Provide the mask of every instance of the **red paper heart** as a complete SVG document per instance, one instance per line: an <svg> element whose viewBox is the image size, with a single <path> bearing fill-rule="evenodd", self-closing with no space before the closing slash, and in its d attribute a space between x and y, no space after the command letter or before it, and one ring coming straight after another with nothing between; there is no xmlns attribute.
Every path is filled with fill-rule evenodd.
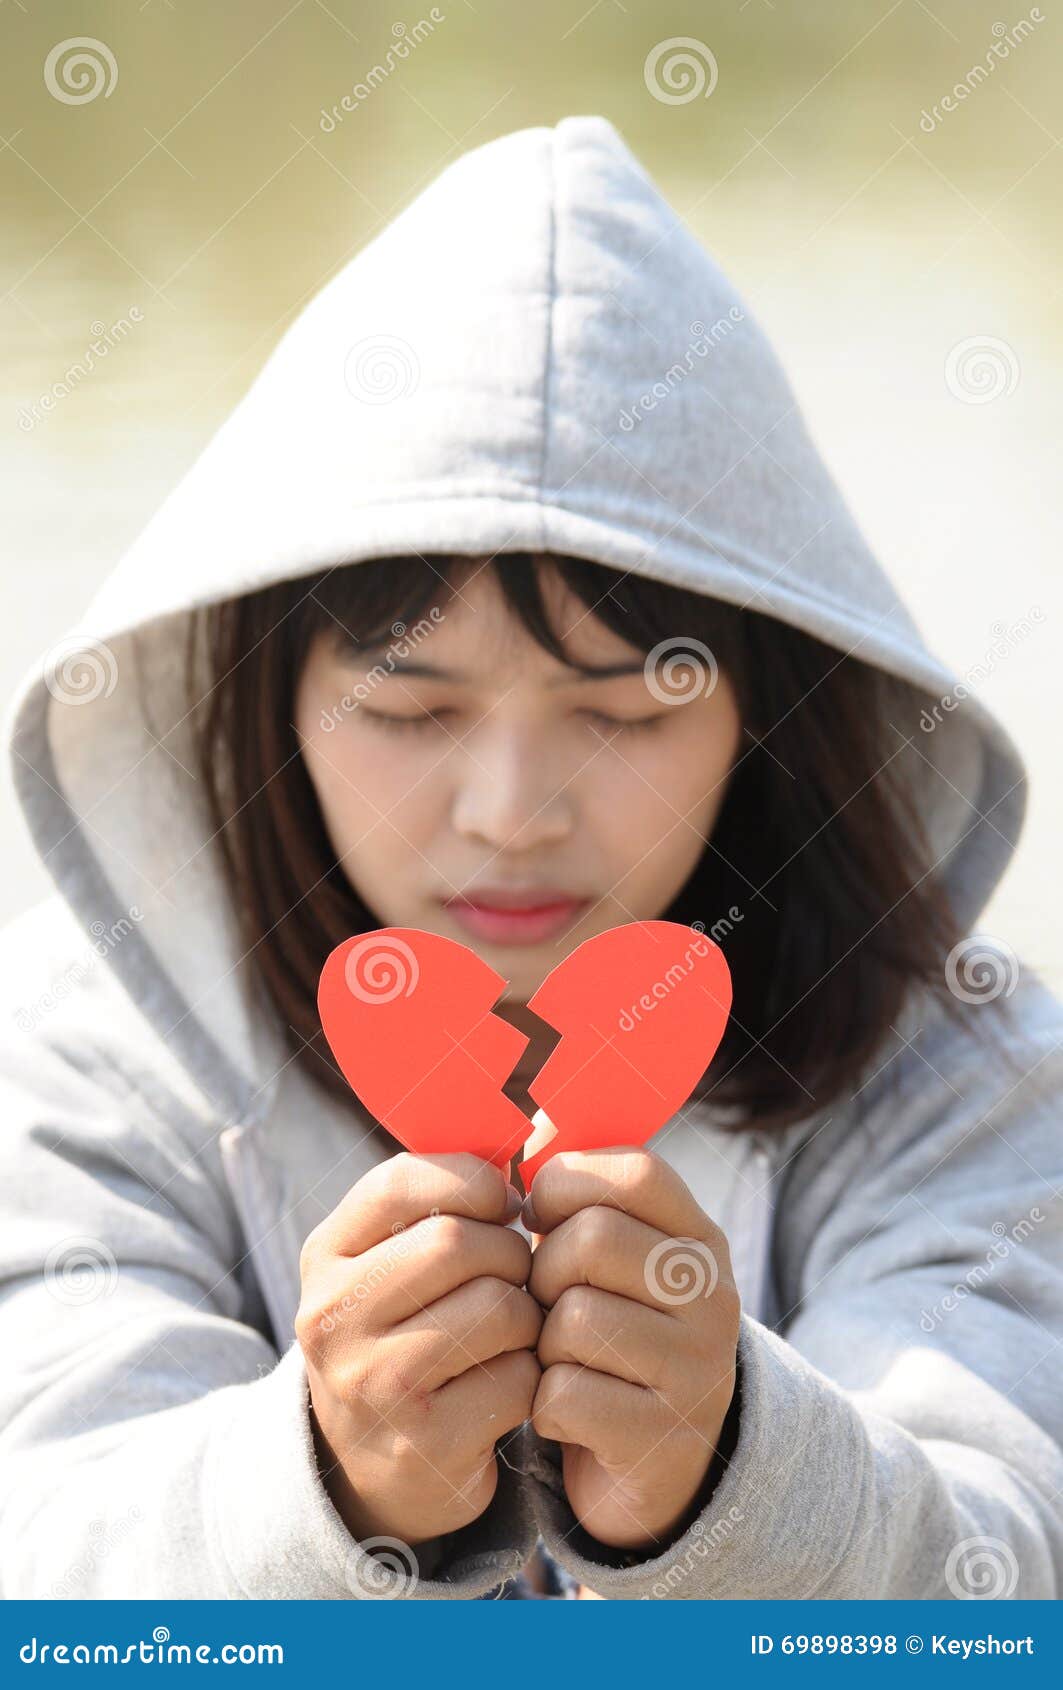
<svg viewBox="0 0 1063 1690"><path fill-rule="evenodd" d="M462 943L419 929L385 928L341 942L328 957L319 979L318 1006L323 1030L343 1075L366 1107L408 1149L423 1153L468 1151L505 1169L529 1134L528 1118L501 1090L530 1040L492 1012L506 984L505 979Z"/></svg>
<svg viewBox="0 0 1063 1690"><path fill-rule="evenodd" d="M525 1115L501 1091L529 1039L492 1012L507 982L467 946L419 929L385 928L344 941L331 953L321 974L318 1002L323 1029L342 1072L365 1106L409 1149L423 1153L469 1151L504 1168L533 1130ZM722 952L705 934L677 923L650 921L617 927L583 942L550 973L528 1005L563 1036L528 1090L550 1122L534 1134L534 1151L520 1166L527 1187L545 1161L559 1150L643 1143L677 1112L716 1053L732 1002L730 975Z"/></svg>
<svg viewBox="0 0 1063 1690"><path fill-rule="evenodd" d="M681 1108L714 1056L724 1032L732 1000L731 976L722 951L706 934L676 923L650 920L610 929L582 943L550 974L529 1001L529 1008L564 1035L528 1089L557 1132L520 1164L527 1189L544 1161L561 1149L589 1150L614 1145L642 1145Z"/></svg>

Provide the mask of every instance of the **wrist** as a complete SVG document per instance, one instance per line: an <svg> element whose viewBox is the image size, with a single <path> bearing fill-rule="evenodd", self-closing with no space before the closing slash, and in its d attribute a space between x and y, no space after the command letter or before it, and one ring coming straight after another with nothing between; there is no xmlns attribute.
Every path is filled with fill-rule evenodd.
<svg viewBox="0 0 1063 1690"><path fill-rule="evenodd" d="M715 1446L709 1453L700 1477L686 1503L674 1512L663 1526L647 1531L641 1541L612 1542L598 1539L585 1527L579 1528L587 1541L588 1559L602 1559L613 1565L635 1565L665 1553L670 1546L681 1539L709 1505L730 1463L737 1445L741 1411L741 1374L736 1360L734 1388ZM608 1553L596 1555L597 1548Z"/></svg>
<svg viewBox="0 0 1063 1690"><path fill-rule="evenodd" d="M426 1539L418 1534L396 1532L394 1524L374 1510L371 1504L357 1490L322 1426L311 1395L309 1403L309 1416L319 1477L333 1507L351 1536L362 1544L373 1537L398 1536L411 1549Z"/></svg>

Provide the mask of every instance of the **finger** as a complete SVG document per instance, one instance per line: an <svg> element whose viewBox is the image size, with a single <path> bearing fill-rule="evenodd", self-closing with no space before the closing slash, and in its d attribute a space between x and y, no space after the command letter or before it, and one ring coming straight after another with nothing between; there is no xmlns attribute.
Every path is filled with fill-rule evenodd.
<svg viewBox="0 0 1063 1690"><path fill-rule="evenodd" d="M562 1292L547 1316L538 1339L537 1355L544 1370L563 1362L589 1367L635 1384L667 1390L686 1352L684 1327L660 1312L591 1285L573 1285Z"/></svg>
<svg viewBox="0 0 1063 1690"><path fill-rule="evenodd" d="M358 1255L387 1239L392 1234L436 1212L456 1215L485 1222L502 1223L515 1217L519 1196L497 1167L469 1154L418 1156L403 1152L374 1167L355 1183L326 1218L310 1234L304 1246L305 1256L318 1258L330 1254Z"/></svg>
<svg viewBox="0 0 1063 1690"><path fill-rule="evenodd" d="M491 1449L499 1438L512 1431L530 1417L540 1377L540 1367L530 1350L518 1350L489 1360L468 1370L436 1392L433 1400L438 1414L443 1417L456 1444L471 1453L485 1452Z"/></svg>
<svg viewBox="0 0 1063 1690"><path fill-rule="evenodd" d="M329 1255L304 1276L298 1321L301 1339L325 1345L321 1353L333 1356L343 1351L352 1334L379 1333L411 1317L467 1281L483 1277L502 1279L514 1285L526 1285L532 1259L528 1243L519 1233L498 1225L444 1215L429 1217L356 1258Z"/></svg>
<svg viewBox="0 0 1063 1690"><path fill-rule="evenodd" d="M562 1362L543 1371L530 1414L535 1431L541 1438L588 1447L604 1462L631 1465L658 1442L672 1416L666 1416L661 1399L651 1390L591 1369Z"/></svg>
<svg viewBox="0 0 1063 1690"><path fill-rule="evenodd" d="M371 1292L366 1301L373 1327L393 1326L413 1316L468 1281L486 1277L524 1286L530 1273L531 1254L527 1241L517 1232L501 1225L444 1214L426 1218L346 1265Z"/></svg>
<svg viewBox="0 0 1063 1690"><path fill-rule="evenodd" d="M559 1152L544 1165L535 1178L533 1193L524 1203L524 1220L530 1231L546 1235L581 1209L604 1205L625 1212L671 1236L705 1237L711 1244L720 1231L701 1209L683 1180L661 1157L643 1149L619 1147L593 1152Z"/></svg>
<svg viewBox="0 0 1063 1690"><path fill-rule="evenodd" d="M607 1205L582 1210L563 1222L534 1249L528 1288L543 1308L551 1309L568 1286L590 1284L688 1323L704 1313L706 1300L720 1287L734 1288L726 1240L717 1248L698 1238L673 1238Z"/></svg>
<svg viewBox="0 0 1063 1690"><path fill-rule="evenodd" d="M404 1350L403 1373L414 1375L417 1390L434 1391L471 1368L507 1352L523 1349L534 1351L543 1322L542 1310L525 1289L500 1279L486 1277L466 1283L395 1327L386 1341Z"/></svg>

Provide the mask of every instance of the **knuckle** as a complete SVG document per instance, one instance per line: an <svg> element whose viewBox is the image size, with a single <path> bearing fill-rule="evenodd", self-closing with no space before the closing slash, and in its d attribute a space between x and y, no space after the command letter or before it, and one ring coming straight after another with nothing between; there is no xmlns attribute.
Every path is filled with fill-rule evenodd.
<svg viewBox="0 0 1063 1690"><path fill-rule="evenodd" d="M549 1268L553 1253L547 1248L551 1242L549 1239L532 1254L526 1281L529 1294L541 1307L547 1307L551 1304Z"/></svg>
<svg viewBox="0 0 1063 1690"><path fill-rule="evenodd" d="M492 1164L470 1152L462 1151L447 1154L439 1158L452 1172L465 1181L489 1178L497 1171Z"/></svg>
<svg viewBox="0 0 1063 1690"><path fill-rule="evenodd" d="M568 1286L562 1293L555 1305L554 1315L558 1325L565 1336L570 1339L577 1338L593 1331L594 1292L590 1286L583 1284Z"/></svg>
<svg viewBox="0 0 1063 1690"><path fill-rule="evenodd" d="M551 1210L556 1198L559 1188L563 1186L566 1175L563 1153L557 1153L536 1173L534 1181L534 1204L541 1215L547 1215Z"/></svg>
<svg viewBox="0 0 1063 1690"><path fill-rule="evenodd" d="M515 1306L515 1318L521 1329L525 1329L532 1335L530 1340L533 1344L538 1340L545 1318L543 1310L531 1294L525 1290L521 1289L517 1292L518 1300Z"/></svg>
<svg viewBox="0 0 1063 1690"><path fill-rule="evenodd" d="M481 1203L495 1207L503 1202L506 1181L502 1171L494 1164L469 1154L461 1159L469 1165L463 1174L471 1195Z"/></svg>
<svg viewBox="0 0 1063 1690"><path fill-rule="evenodd" d="M496 1491L498 1482L498 1465L492 1445L488 1450L479 1452L480 1464L470 1474L463 1474L458 1493L469 1521L475 1520L489 1505Z"/></svg>
<svg viewBox="0 0 1063 1690"><path fill-rule="evenodd" d="M720 1285L736 1290L729 1241L725 1233L714 1223L709 1220L704 1234L718 1264Z"/></svg>
<svg viewBox="0 0 1063 1690"><path fill-rule="evenodd" d="M417 1158L411 1153L405 1150L395 1154L386 1165L381 1181L402 1191L410 1190L415 1187L420 1171Z"/></svg>
<svg viewBox="0 0 1063 1690"><path fill-rule="evenodd" d="M431 1180L434 1191L440 1187L439 1173L445 1175L445 1185L453 1200L459 1201L471 1212L476 1213L501 1207L505 1183L505 1178L496 1166L469 1152L456 1152L434 1157L429 1162L421 1161L421 1166Z"/></svg>
<svg viewBox="0 0 1063 1690"><path fill-rule="evenodd" d="M301 1283L305 1283L314 1271L321 1254L321 1242L319 1228L315 1227L305 1238L300 1248L299 1259L299 1270Z"/></svg>
<svg viewBox="0 0 1063 1690"><path fill-rule="evenodd" d="M505 1247L512 1253L514 1274L522 1284L527 1282L533 1266L533 1254L527 1240L517 1233L507 1230L504 1236L513 1241Z"/></svg>
<svg viewBox="0 0 1063 1690"><path fill-rule="evenodd" d="M529 1350L513 1351L512 1366L514 1377L514 1386L518 1400L522 1404L525 1417L530 1414L533 1401L539 1386L541 1375L541 1368L534 1354Z"/></svg>
<svg viewBox="0 0 1063 1690"><path fill-rule="evenodd" d="M397 1193L402 1194L406 1188L410 1166L414 1159L405 1151L394 1154L367 1170L356 1183L353 1190L364 1204L371 1204L386 1196Z"/></svg>
<svg viewBox="0 0 1063 1690"><path fill-rule="evenodd" d="M507 1310L507 1304L517 1296L516 1288L508 1281L490 1276L484 1276L470 1283L470 1299L474 1321L486 1320Z"/></svg>
<svg viewBox="0 0 1063 1690"><path fill-rule="evenodd" d="M383 1394L392 1413L400 1411L415 1424L422 1424L430 1415L432 1408L432 1395L423 1384L423 1370L399 1363L390 1368Z"/></svg>
<svg viewBox="0 0 1063 1690"><path fill-rule="evenodd" d="M623 1187L635 1200L649 1198L660 1190L665 1180L664 1165L653 1153L642 1150L632 1150L624 1153L623 1174Z"/></svg>
<svg viewBox="0 0 1063 1690"><path fill-rule="evenodd" d="M388 1183L390 1189L398 1198L405 1209L414 1211L423 1207L438 1190L439 1184L438 1172L432 1165L416 1155L403 1151L393 1158L391 1178Z"/></svg>
<svg viewBox="0 0 1063 1690"><path fill-rule="evenodd" d="M541 1398L541 1386L532 1405L530 1420L535 1433L540 1437L547 1440L559 1440L562 1429L555 1417L551 1404Z"/></svg>
<svg viewBox="0 0 1063 1690"><path fill-rule="evenodd" d="M441 1214L430 1217L425 1223L428 1233L432 1256L448 1264L460 1262L467 1251L469 1241L465 1223L460 1217L450 1214Z"/></svg>
<svg viewBox="0 0 1063 1690"><path fill-rule="evenodd" d="M497 1328L497 1342L506 1353L516 1353L526 1348L531 1355L538 1341L544 1318L541 1310L533 1298L521 1288L509 1287L509 1296L502 1309Z"/></svg>
<svg viewBox="0 0 1063 1690"><path fill-rule="evenodd" d="M726 1279L722 1275L710 1299L715 1323L722 1321L731 1329L737 1330L739 1325L742 1305L739 1291L734 1282Z"/></svg>
<svg viewBox="0 0 1063 1690"><path fill-rule="evenodd" d="M614 1239L617 1219L615 1212L601 1204L579 1211L576 1220L576 1233L580 1247L592 1253L610 1250Z"/></svg>
<svg viewBox="0 0 1063 1690"><path fill-rule="evenodd" d="M300 1303L294 1319L294 1329L297 1340L305 1355L311 1359L315 1359L322 1354L324 1334L322 1330L321 1313L317 1304Z"/></svg>
<svg viewBox="0 0 1063 1690"><path fill-rule="evenodd" d="M424 1386L424 1369L400 1349L386 1345L371 1356L349 1378L350 1391L373 1412L375 1417L396 1432L405 1435L410 1427L417 1428L423 1424L432 1409L431 1394Z"/></svg>
<svg viewBox="0 0 1063 1690"><path fill-rule="evenodd" d="M424 1449L425 1439L420 1431L409 1430L398 1426L389 1426L383 1441L384 1454L389 1468L393 1473L400 1473L405 1469L413 1468L423 1471L425 1459Z"/></svg>
<svg viewBox="0 0 1063 1690"><path fill-rule="evenodd" d="M534 1429L538 1435L550 1439L563 1439L565 1430L564 1402L566 1390L576 1370L565 1363L557 1363L542 1371L532 1408L531 1418Z"/></svg>
<svg viewBox="0 0 1063 1690"><path fill-rule="evenodd" d="M347 1300L327 1301L320 1296L304 1294L293 1319L293 1331L305 1356L322 1370L331 1370L335 1357L348 1346L342 1330L349 1316L349 1307L345 1306Z"/></svg>

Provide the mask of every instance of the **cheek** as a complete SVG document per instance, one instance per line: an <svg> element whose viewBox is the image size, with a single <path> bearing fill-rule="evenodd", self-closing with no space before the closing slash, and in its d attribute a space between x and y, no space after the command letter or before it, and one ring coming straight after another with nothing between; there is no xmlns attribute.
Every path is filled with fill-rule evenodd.
<svg viewBox="0 0 1063 1690"><path fill-rule="evenodd" d="M323 813L330 824L335 820L363 806L367 801L360 776L350 765L352 760L345 751L341 732L328 736L318 736L303 745L304 760Z"/></svg>
<svg viewBox="0 0 1063 1690"><path fill-rule="evenodd" d="M366 862L383 855L392 861L405 849L410 850L430 835L433 816L440 802L437 782L426 776L423 758L400 746L391 748L348 724L331 734L317 733L304 747L304 756L333 845L339 853L349 853Z"/></svg>
<svg viewBox="0 0 1063 1690"><path fill-rule="evenodd" d="M738 731L734 735L693 743L677 772L673 801L692 827L707 835L713 825L725 798L733 763L738 753Z"/></svg>
<svg viewBox="0 0 1063 1690"><path fill-rule="evenodd" d="M636 747L621 747L622 752L609 767L607 781L598 796L598 804L606 815L624 815L624 847L632 837L660 839L674 829L690 838L691 830L710 827L723 801L737 747L738 733L729 722L724 733L715 728L706 734L693 722L679 725L654 744L647 741Z"/></svg>
<svg viewBox="0 0 1063 1690"><path fill-rule="evenodd" d="M295 721L307 770L327 819L365 806L384 788L382 746L374 750L357 718L358 701L350 695L350 679L326 659L312 654L297 686L295 701Z"/></svg>
<svg viewBox="0 0 1063 1690"><path fill-rule="evenodd" d="M675 756L670 765L674 778L674 786L670 794L676 806L694 828L707 837L723 804L733 767L741 752L742 733L740 712L733 689L722 675L717 689L701 706L692 708L690 716L682 723L682 734L677 736Z"/></svg>

